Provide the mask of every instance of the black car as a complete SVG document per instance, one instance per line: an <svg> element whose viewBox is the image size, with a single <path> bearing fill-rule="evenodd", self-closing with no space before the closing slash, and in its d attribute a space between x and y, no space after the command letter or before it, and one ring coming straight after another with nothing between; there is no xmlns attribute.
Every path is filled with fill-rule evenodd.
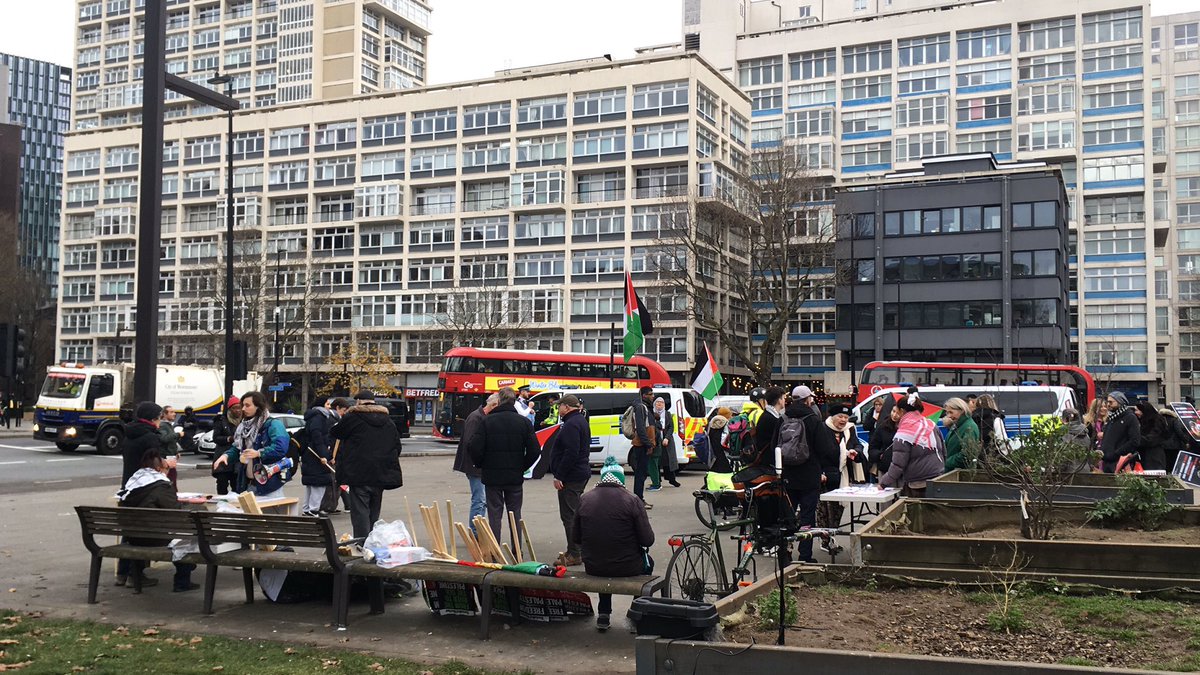
<svg viewBox="0 0 1200 675"><path fill-rule="evenodd" d="M407 403L404 399L398 398L383 398L377 397L375 403L387 408L389 412L389 416L392 420L402 438L410 438L410 427L409 408Z"/></svg>

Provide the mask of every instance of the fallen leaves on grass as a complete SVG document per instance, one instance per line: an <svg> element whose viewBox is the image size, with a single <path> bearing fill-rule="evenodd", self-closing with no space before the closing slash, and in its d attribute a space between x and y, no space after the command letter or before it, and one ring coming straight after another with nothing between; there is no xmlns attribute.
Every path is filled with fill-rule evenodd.
<svg viewBox="0 0 1200 675"><path fill-rule="evenodd" d="M19 641L15 639L2 639L0 642L0 646L4 646L15 645L19 644Z"/></svg>
<svg viewBox="0 0 1200 675"><path fill-rule="evenodd" d="M148 628L143 631L143 635L148 636L158 635L159 631L154 628Z"/></svg>
<svg viewBox="0 0 1200 675"><path fill-rule="evenodd" d="M0 672L20 670L32 664L34 661L26 661L22 662L9 664L0 664Z"/></svg>
<svg viewBox="0 0 1200 675"><path fill-rule="evenodd" d="M386 669L382 664L378 662L374 662L368 666L369 670L377 672L382 672Z"/></svg>

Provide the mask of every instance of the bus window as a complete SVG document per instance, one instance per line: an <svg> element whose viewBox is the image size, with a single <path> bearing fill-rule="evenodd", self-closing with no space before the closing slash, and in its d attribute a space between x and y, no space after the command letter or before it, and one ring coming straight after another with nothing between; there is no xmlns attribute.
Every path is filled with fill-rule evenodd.
<svg viewBox="0 0 1200 675"><path fill-rule="evenodd" d="M637 371L637 379L644 381L650 381L650 376L648 370L645 366L638 366Z"/></svg>
<svg viewBox="0 0 1200 675"><path fill-rule="evenodd" d="M684 408L688 415L692 417L704 417L705 413L705 406L703 400L699 394L691 391L687 391L683 393L684 404Z"/></svg>
<svg viewBox="0 0 1200 675"><path fill-rule="evenodd" d="M944 385L948 386L957 384L957 371L953 370L935 368L931 370L929 384L934 385Z"/></svg>
<svg viewBox="0 0 1200 675"><path fill-rule="evenodd" d="M898 384L905 384L921 386L929 384L929 370L924 368L919 369L909 368L901 368L899 371L899 377Z"/></svg>
<svg viewBox="0 0 1200 675"><path fill-rule="evenodd" d="M1001 411L1008 416L1042 414L1052 414L1057 410L1058 400L1055 394L1049 391L1028 391L1012 391L994 392L993 395Z"/></svg>
<svg viewBox="0 0 1200 675"><path fill-rule="evenodd" d="M898 380L898 376L897 369L893 367L868 368L863 374L863 384L895 384Z"/></svg>
<svg viewBox="0 0 1200 675"><path fill-rule="evenodd" d="M964 370L959 373L959 380L958 384L962 386L985 386L988 380L988 375L987 371L979 369L971 369L969 370Z"/></svg>

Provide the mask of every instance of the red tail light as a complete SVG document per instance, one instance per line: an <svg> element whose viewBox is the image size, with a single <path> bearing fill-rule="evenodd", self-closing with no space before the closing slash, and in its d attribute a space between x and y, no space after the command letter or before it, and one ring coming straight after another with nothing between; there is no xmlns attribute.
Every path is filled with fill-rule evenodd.
<svg viewBox="0 0 1200 675"><path fill-rule="evenodd" d="M683 545L683 541L681 537L670 537L668 541L669 546L673 548L677 548Z"/></svg>

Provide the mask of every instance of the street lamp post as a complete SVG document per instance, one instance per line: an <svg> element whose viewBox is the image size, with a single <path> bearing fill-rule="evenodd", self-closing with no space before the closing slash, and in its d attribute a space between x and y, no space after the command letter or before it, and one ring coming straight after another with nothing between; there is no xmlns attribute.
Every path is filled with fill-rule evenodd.
<svg viewBox="0 0 1200 675"><path fill-rule="evenodd" d="M279 389L280 351L281 297L281 282L280 277L281 267L282 245L277 245L276 254L275 277L274 281L276 292L275 304L273 313L274 317L274 362L272 382L273 388L273 402L277 402Z"/></svg>
<svg viewBox="0 0 1200 675"><path fill-rule="evenodd" d="M224 325L225 331L224 358L224 401L228 401L232 396L233 382L232 356L234 351L233 282L234 233L235 221L233 205L233 112L231 108L227 113L226 171L225 199L226 217L225 308ZM214 71L214 76L208 79L208 84L216 86L224 85L227 97L232 95L232 78L229 74L221 75L219 69Z"/></svg>

